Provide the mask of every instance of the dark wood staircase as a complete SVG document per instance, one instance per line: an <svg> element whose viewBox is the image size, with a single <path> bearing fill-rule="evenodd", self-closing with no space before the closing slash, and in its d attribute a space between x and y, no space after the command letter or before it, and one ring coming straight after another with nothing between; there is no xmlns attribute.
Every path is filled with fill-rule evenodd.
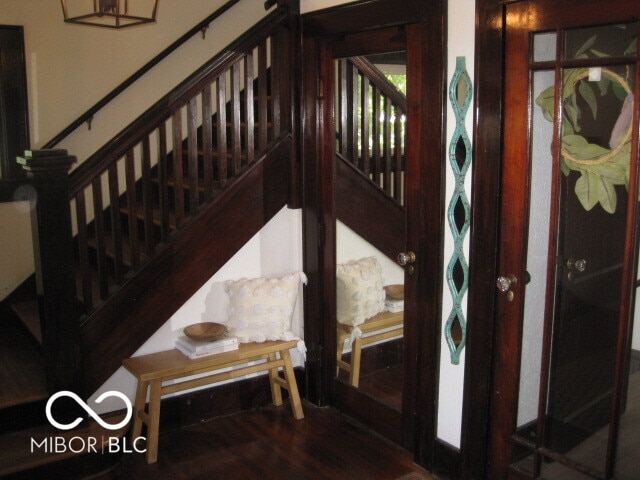
<svg viewBox="0 0 640 480"><path fill-rule="evenodd" d="M48 279L47 268L55 270L59 258L47 260L46 248L37 260L38 281L25 284L28 295L12 296L2 303L3 317L25 320L14 328L33 349L28 355L41 376L36 394L0 406L0 448L19 443L47 429L43 413L48 396L63 389L75 390L64 379L59 383L50 372L75 371L73 383L81 397L87 398L148 338L283 207L296 205L291 193L295 182L294 143L291 131L292 93L291 30L286 9L278 9L204 65L72 172L57 191L68 191L70 258L74 278L68 278L73 295L65 304L47 295L41 284ZM30 473L55 471L48 464L54 462L64 479L87 474L82 468L96 459L81 462L59 455L17 455L7 448L7 453L0 453L0 478L29 478ZM74 333L68 338L56 338L54 348L48 343L61 324ZM42 168L31 168L33 185L47 184ZM88 425L74 433L80 436L96 432ZM66 346L77 351L75 358L62 352ZM23 325L33 325L31 338ZM15 359L15 349L6 351ZM29 389L16 387L22 394Z"/></svg>

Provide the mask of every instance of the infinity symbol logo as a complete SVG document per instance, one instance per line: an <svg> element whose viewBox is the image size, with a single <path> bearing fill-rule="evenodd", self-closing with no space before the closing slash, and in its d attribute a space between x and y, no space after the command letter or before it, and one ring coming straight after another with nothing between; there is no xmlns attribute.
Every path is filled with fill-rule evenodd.
<svg viewBox="0 0 640 480"><path fill-rule="evenodd" d="M106 422L76 394L70 391L60 391L52 396L48 401L46 405L46 415L49 422L55 427L61 430L71 430L81 423L83 419L79 417L74 421L66 425L58 422L54 419L51 413L51 408L54 401L63 396L70 397L79 405L99 424L104 428L110 430L116 430L127 425L131 418L132 414L132 406L130 400L123 393L116 391L110 391L104 392L94 401L99 404L107 397L117 397L123 400L126 406L127 413L122 421L116 424L111 424Z"/></svg>

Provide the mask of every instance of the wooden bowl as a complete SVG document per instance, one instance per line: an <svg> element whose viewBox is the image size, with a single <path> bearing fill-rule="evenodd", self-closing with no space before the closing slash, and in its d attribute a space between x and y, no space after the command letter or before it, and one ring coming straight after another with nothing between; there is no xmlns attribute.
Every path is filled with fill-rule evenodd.
<svg viewBox="0 0 640 480"><path fill-rule="evenodd" d="M383 287L386 293L387 297L397 300L404 300L404 284L396 284L394 285L388 285Z"/></svg>
<svg viewBox="0 0 640 480"><path fill-rule="evenodd" d="M212 322L203 322L201 323L193 324L184 328L184 334L189 338L195 341L206 342L210 342L219 339L226 333L227 329L225 325Z"/></svg>

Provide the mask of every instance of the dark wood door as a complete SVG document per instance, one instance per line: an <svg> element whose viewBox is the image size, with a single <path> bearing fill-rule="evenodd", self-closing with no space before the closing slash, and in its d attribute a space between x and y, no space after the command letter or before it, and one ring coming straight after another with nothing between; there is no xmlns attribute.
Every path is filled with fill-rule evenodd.
<svg viewBox="0 0 640 480"><path fill-rule="evenodd" d="M419 24L368 31L330 40L327 50L336 66L336 81L332 83L335 89L326 97L339 99L330 110L336 112L331 123L340 138L352 122L342 120L353 115L359 133L346 136L360 138L355 148L343 148L340 143L335 152L333 201L335 221L353 230L360 240L353 242L345 239L344 227L337 228L335 237L336 263L343 265L346 260L357 262L360 257L373 255L382 266L383 281L391 277L404 286L404 304L402 332L385 340L377 340L360 352L360 382L356 384L339 369L333 388L333 401L337 407L400 445L411 448L414 442L417 369L415 352L422 348L417 341L424 333L425 304L418 301L418 287L427 274L419 268L428 252L420 249L420 237L428 232L421 231L425 220L421 217L425 200L422 194L421 172L425 168L418 145L421 133L419 111L416 107L422 82L419 42L423 33ZM385 85L384 68L400 72L407 83L403 111L398 107L397 115L406 117L406 124L385 121L393 107L387 106L394 91L391 85ZM415 262L394 273L386 264L406 252L415 253ZM344 91L344 71L350 79L358 75L356 82L359 98L354 101ZM441 236L439 229L433 227L428 233L435 245ZM377 331L367 332L363 338L373 335L384 337L383 331L393 332L386 326ZM366 182L354 182L353 173L346 172L345 164ZM341 115L345 103L355 111ZM339 335L337 348L343 351L343 337ZM398 140L398 145L388 141L392 136ZM432 179L430 188L439 189ZM352 251L358 244L362 250Z"/></svg>
<svg viewBox="0 0 640 480"><path fill-rule="evenodd" d="M320 366L315 364L314 345L310 341L307 366L311 393L400 445L416 453L417 462L428 467L433 460L433 445L435 438L437 368L441 311L444 215L444 156L442 140L444 93L446 89L444 81L443 2L407 1L406 8L398 9L395 1L381 0L367 3L358 2L303 18L303 30L307 36L303 45L304 91L305 234L305 266L311 282L317 281L316 287L305 296L305 338L316 338L322 345ZM399 404L394 406L336 377L337 328L336 299L336 217L339 213L337 202L349 198L349 194L340 190L343 199L336 199L336 122L340 122L335 89L336 59L381 53L405 51L407 84L406 147L400 160L406 173L403 199L405 212L398 217L401 231L397 231L391 242L396 250L415 253L415 261L404 275L404 329L401 346L401 369L402 389ZM380 210L362 211L351 199L356 216L371 215L374 235L385 236L387 229L375 228L385 220Z"/></svg>
<svg viewBox="0 0 640 480"><path fill-rule="evenodd" d="M572 475L588 475L594 478L611 478L615 470L619 420L625 387L636 258L637 156L635 133L637 129L637 46L639 5L635 2L559 2L536 0L506 5L505 107L500 215L497 320L492 407L490 478L568 478Z"/></svg>

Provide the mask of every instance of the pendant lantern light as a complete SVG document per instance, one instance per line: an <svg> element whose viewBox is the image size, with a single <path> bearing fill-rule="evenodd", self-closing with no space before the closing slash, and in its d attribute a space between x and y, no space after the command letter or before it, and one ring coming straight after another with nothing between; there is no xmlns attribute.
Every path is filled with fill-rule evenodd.
<svg viewBox="0 0 640 480"><path fill-rule="evenodd" d="M156 22L157 0L61 0L65 23L71 23L117 29Z"/></svg>

